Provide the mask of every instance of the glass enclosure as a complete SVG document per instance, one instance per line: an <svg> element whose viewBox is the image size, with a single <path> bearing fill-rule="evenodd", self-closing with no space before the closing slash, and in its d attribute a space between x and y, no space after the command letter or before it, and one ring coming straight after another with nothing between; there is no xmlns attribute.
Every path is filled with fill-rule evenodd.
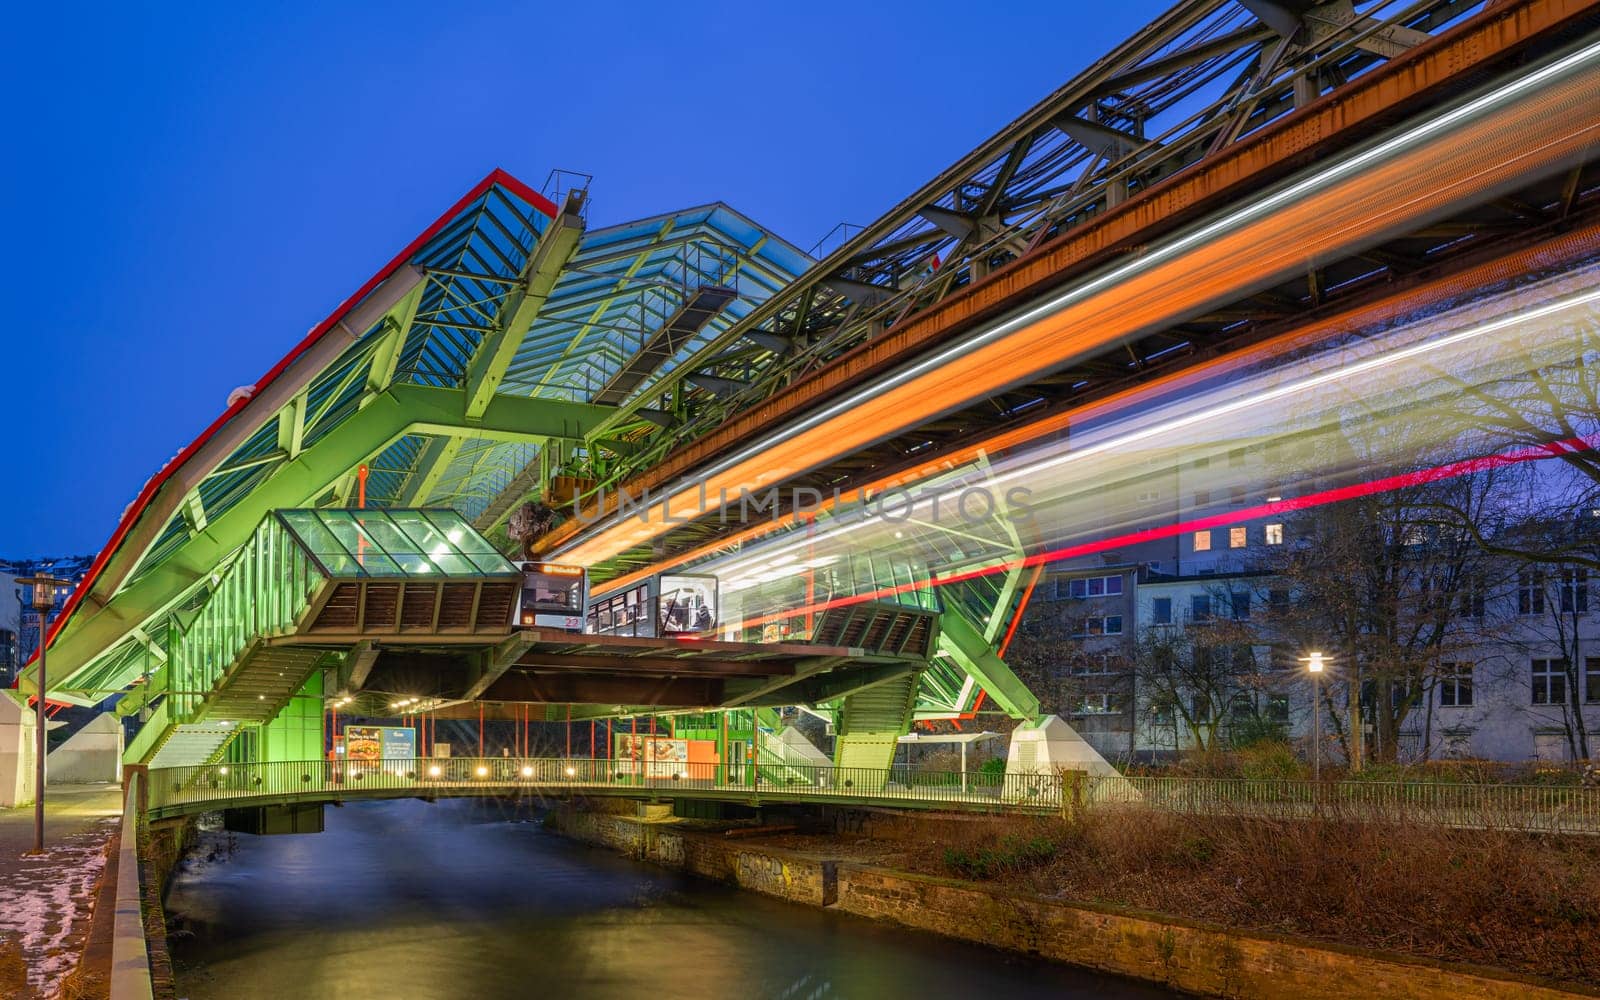
<svg viewBox="0 0 1600 1000"><path fill-rule="evenodd" d="M331 576L387 577L512 575L518 570L472 527L452 510L303 509L277 511L279 519Z"/></svg>

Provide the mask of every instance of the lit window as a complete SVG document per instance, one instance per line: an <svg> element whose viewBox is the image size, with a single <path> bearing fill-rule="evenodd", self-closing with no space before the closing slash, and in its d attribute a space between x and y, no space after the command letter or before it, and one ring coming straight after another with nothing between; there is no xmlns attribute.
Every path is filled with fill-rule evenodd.
<svg viewBox="0 0 1600 1000"><path fill-rule="evenodd" d="M1270 545L1279 545L1283 543L1283 525L1280 523L1265 524L1265 544Z"/></svg>
<svg viewBox="0 0 1600 1000"><path fill-rule="evenodd" d="M1211 533L1208 529L1204 531L1195 531L1193 538L1193 545L1194 551L1209 551L1211 548Z"/></svg>
<svg viewBox="0 0 1600 1000"><path fill-rule="evenodd" d="M1229 533L1229 548L1242 548L1247 546L1247 527L1243 526L1231 527Z"/></svg>

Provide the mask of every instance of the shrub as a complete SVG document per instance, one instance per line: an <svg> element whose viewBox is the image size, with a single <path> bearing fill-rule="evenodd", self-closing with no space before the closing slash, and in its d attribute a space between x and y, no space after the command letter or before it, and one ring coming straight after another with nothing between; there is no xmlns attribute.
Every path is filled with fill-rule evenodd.
<svg viewBox="0 0 1600 1000"><path fill-rule="evenodd" d="M1232 721L1229 726L1228 741L1234 750L1245 750L1266 743L1286 743L1287 731L1286 724L1272 720L1260 715L1249 715Z"/></svg>
<svg viewBox="0 0 1600 1000"><path fill-rule="evenodd" d="M1013 874L1036 868L1052 860L1057 855L1057 845L1046 836L1025 837L1007 834L995 847L947 847L944 851L944 864L951 872L965 878L977 880L987 880L1003 874Z"/></svg>
<svg viewBox="0 0 1600 1000"><path fill-rule="evenodd" d="M1307 767L1299 758L1293 746L1286 741L1262 740L1236 752L1240 777L1259 780L1272 779L1303 779L1309 777Z"/></svg>

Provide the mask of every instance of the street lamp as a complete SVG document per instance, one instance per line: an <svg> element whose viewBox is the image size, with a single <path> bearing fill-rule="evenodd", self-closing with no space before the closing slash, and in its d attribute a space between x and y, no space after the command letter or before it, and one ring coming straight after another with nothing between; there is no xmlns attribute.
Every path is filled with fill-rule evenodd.
<svg viewBox="0 0 1600 1000"><path fill-rule="evenodd" d="M32 577L18 579L18 583L32 588L31 603L39 618L38 670L36 680L35 807L35 834L34 853L44 853L44 808L46 773L46 694L47 690L46 653L50 609L54 607L57 589L68 585L69 581L59 579L47 574L39 574Z"/></svg>
<svg viewBox="0 0 1600 1000"><path fill-rule="evenodd" d="M1320 780L1321 730L1320 693L1320 683L1325 664L1325 655L1319 651L1313 651L1301 660L1307 663L1307 669L1312 681L1312 761L1314 782Z"/></svg>

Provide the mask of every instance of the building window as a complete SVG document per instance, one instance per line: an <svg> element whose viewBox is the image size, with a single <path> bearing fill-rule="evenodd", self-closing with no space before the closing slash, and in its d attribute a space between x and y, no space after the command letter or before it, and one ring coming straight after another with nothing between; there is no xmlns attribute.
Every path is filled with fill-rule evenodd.
<svg viewBox="0 0 1600 1000"><path fill-rule="evenodd" d="M1486 588L1482 577L1471 577L1464 580L1461 585L1461 613L1465 616L1475 619L1480 620L1485 616L1486 596Z"/></svg>
<svg viewBox="0 0 1600 1000"><path fill-rule="evenodd" d="M1211 495L1209 490L1196 490L1193 494L1193 507L1203 507L1209 505L1211 501Z"/></svg>
<svg viewBox="0 0 1600 1000"><path fill-rule="evenodd" d="M1560 659L1534 659L1532 663L1532 703L1536 705L1558 705L1567 703L1565 661Z"/></svg>
<svg viewBox="0 0 1600 1000"><path fill-rule="evenodd" d="M1172 599L1168 597L1160 597L1152 599L1152 620L1154 624L1166 625L1172 623Z"/></svg>
<svg viewBox="0 0 1600 1000"><path fill-rule="evenodd" d="M1439 691L1439 705L1447 707L1453 706L1460 707L1473 705L1472 663L1443 663L1440 668Z"/></svg>
<svg viewBox="0 0 1600 1000"><path fill-rule="evenodd" d="M1248 534L1246 526L1237 526L1229 529L1229 547L1234 549L1246 547L1247 543Z"/></svg>
<svg viewBox="0 0 1600 1000"><path fill-rule="evenodd" d="M1246 452L1244 448L1235 448L1230 450L1229 455L1229 461L1230 467L1240 467L1245 464L1246 456Z"/></svg>
<svg viewBox="0 0 1600 1000"><path fill-rule="evenodd" d="M1204 456L1194 460L1193 467L1197 469L1206 468L1209 466L1209 456Z"/></svg>
<svg viewBox="0 0 1600 1000"><path fill-rule="evenodd" d="M1142 503L1157 502L1160 498L1160 492L1157 490L1146 490L1139 493L1136 499Z"/></svg>
<svg viewBox="0 0 1600 1000"><path fill-rule="evenodd" d="M1208 551L1211 549L1211 532L1208 530L1194 532L1193 539L1193 547L1195 552Z"/></svg>
<svg viewBox="0 0 1600 1000"><path fill-rule="evenodd" d="M1198 724L1210 722L1211 712L1211 703L1207 697L1198 694L1192 697L1191 708L1191 719Z"/></svg>
<svg viewBox="0 0 1600 1000"><path fill-rule="evenodd" d="M1270 545L1281 545L1283 542L1283 524L1279 523L1266 524L1264 530L1265 544Z"/></svg>
<svg viewBox="0 0 1600 1000"><path fill-rule="evenodd" d="M1237 506L1243 506L1246 502L1247 496L1245 487L1241 485L1236 485L1229 488L1230 504Z"/></svg>
<svg viewBox="0 0 1600 1000"><path fill-rule="evenodd" d="M1233 591L1231 595L1231 603L1232 617L1236 620L1244 621L1250 619L1251 603L1251 594L1247 591Z"/></svg>
<svg viewBox="0 0 1600 1000"><path fill-rule="evenodd" d="M1587 569L1577 569L1575 570L1563 570L1561 574L1560 599L1560 610L1565 613L1587 614L1587 591L1588 573Z"/></svg>
<svg viewBox="0 0 1600 1000"><path fill-rule="evenodd" d="M1279 609L1285 609L1289 606L1290 600L1290 592L1286 589L1278 588L1274 588L1269 591L1269 603L1272 608Z"/></svg>
<svg viewBox="0 0 1600 1000"><path fill-rule="evenodd" d="M1085 695L1078 708L1078 714L1094 715L1115 714L1121 711L1120 700L1114 693L1097 693Z"/></svg>
<svg viewBox="0 0 1600 1000"><path fill-rule="evenodd" d="M1584 702L1589 703L1600 703L1600 658L1590 658L1585 659L1584 694Z"/></svg>
<svg viewBox="0 0 1600 1000"><path fill-rule="evenodd" d="M1110 675L1117 672L1121 667L1121 661L1113 654L1106 653L1095 656L1079 656L1073 660L1071 671L1074 675Z"/></svg>
<svg viewBox="0 0 1600 1000"><path fill-rule="evenodd" d="M1289 718L1289 701L1286 696L1278 695L1270 695L1267 700L1265 708L1265 715L1271 722L1286 723Z"/></svg>
<svg viewBox="0 0 1600 1000"><path fill-rule="evenodd" d="M1518 573L1518 581L1517 600L1518 614L1524 616L1542 614L1544 610L1544 573L1540 571Z"/></svg>
<svg viewBox="0 0 1600 1000"><path fill-rule="evenodd" d="M1109 615L1105 616L1091 616L1081 621L1074 630L1072 634L1073 638L1082 638L1106 635L1121 635L1123 630L1123 619L1121 615Z"/></svg>
<svg viewBox="0 0 1600 1000"><path fill-rule="evenodd" d="M1080 578L1071 580L1068 592L1070 597L1079 599L1121 595L1123 591L1123 579L1119 574L1099 577Z"/></svg>
<svg viewBox="0 0 1600 1000"><path fill-rule="evenodd" d="M1210 621L1211 616L1211 599L1209 595L1203 594L1191 595L1191 620L1198 622Z"/></svg>

